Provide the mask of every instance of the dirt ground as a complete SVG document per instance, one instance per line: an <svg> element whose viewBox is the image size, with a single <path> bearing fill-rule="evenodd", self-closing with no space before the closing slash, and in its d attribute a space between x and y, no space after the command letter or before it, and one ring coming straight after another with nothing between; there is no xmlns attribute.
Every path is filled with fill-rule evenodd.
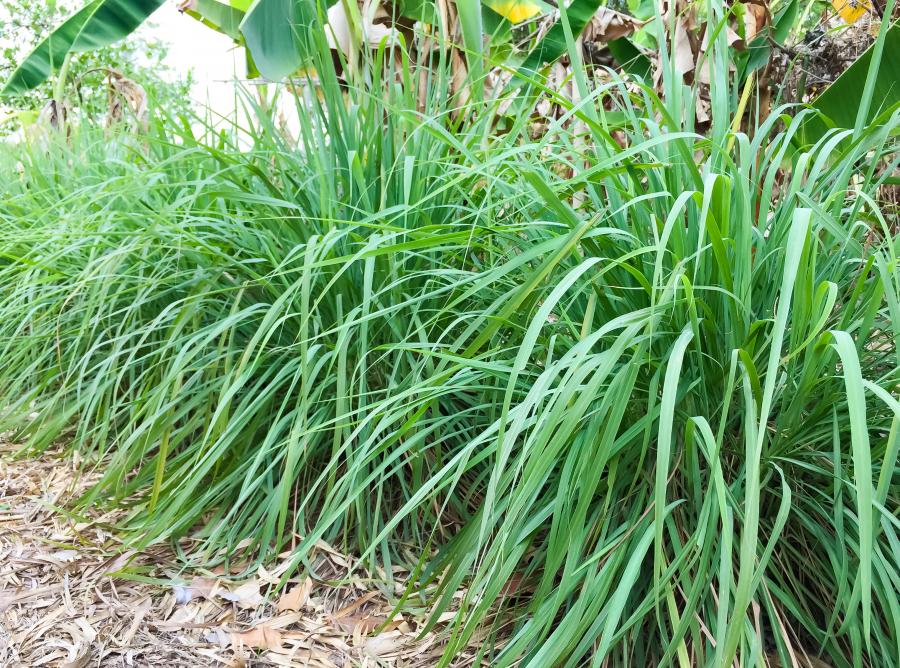
<svg viewBox="0 0 900 668"><path fill-rule="evenodd" d="M312 668L434 665L440 653L439 635L418 633L425 617L395 616L388 622L391 607L380 589L351 560L322 542L317 553L316 579L298 576L277 594L275 588L287 564L258 569L254 576L237 582L217 572L184 573L171 547L156 547L139 554L127 548L111 529L117 518L115 513L79 517L61 509L91 483L90 476L78 476L72 461L53 453L36 458L13 458L14 446L0 442L0 667L100 667L303 666ZM459 666L472 665L470 658L460 657ZM397 588L405 573L397 569ZM116 574L124 568L130 575Z"/></svg>

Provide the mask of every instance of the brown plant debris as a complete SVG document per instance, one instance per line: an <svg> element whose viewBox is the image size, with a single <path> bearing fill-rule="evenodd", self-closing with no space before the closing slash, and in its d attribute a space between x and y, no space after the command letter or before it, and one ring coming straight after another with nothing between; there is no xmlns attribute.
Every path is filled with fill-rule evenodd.
<svg viewBox="0 0 900 668"><path fill-rule="evenodd" d="M356 666L394 666L398 668L434 665L441 652L440 630L419 636L426 619L404 613L391 616L394 609L384 593L391 587L380 578L365 578L359 568L351 568L352 559L323 543L315 556L315 580L301 572L279 591L276 586L287 569L288 553L283 554L281 563L258 568L254 576L236 582L216 572L187 573L168 546L156 546L139 553L129 549L111 529L121 515L120 511L79 516L60 509L88 487L96 475L78 475L73 460L53 452L36 457L14 458L15 447L0 440L0 667L12 668L162 667L169 668L277 666L302 666L312 668L342 668ZM406 571L395 567L394 601L401 590ZM458 658L456 666L472 666L474 652ZM181 548L190 550L189 540Z"/></svg>

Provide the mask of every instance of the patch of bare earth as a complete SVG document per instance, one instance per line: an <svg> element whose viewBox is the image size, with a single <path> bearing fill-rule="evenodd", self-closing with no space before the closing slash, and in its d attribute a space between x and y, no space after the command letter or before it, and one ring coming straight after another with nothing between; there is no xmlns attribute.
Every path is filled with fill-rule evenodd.
<svg viewBox="0 0 900 668"><path fill-rule="evenodd" d="M49 666L71 668L105 667L300 666L313 668L394 666L398 668L434 665L441 652L438 634L419 634L425 618L391 614L391 606L378 579L365 578L346 556L322 543L315 556L315 580L302 574L277 593L276 586L288 563L257 570L254 576L238 582L215 572L185 575L172 548L157 546L139 554L127 548L111 529L118 518L117 513L77 517L59 510L91 484L91 475L78 475L71 460L51 453L37 458L13 458L14 446L0 442L0 667ZM394 599L402 589L403 572L397 570ZM124 569L154 582L139 581L117 572ZM472 666L471 657L460 657L457 666Z"/></svg>

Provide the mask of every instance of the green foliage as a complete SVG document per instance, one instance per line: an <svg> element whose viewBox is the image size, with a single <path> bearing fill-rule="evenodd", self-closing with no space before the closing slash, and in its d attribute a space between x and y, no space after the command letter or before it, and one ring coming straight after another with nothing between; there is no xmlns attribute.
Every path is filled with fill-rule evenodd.
<svg viewBox="0 0 900 668"><path fill-rule="evenodd" d="M302 71L318 48L311 34L321 33L327 10L337 3L333 0L232 0L227 3L214 0L200 0L189 5L187 13L209 27L227 35L248 49L252 70L273 81L278 81ZM42 39L28 56L23 58L0 91L0 95L21 94L41 84L59 71L67 54L100 48L129 36L164 0L92 0L59 25L41 34ZM477 0L456 0L455 11L460 23L462 41L457 46L464 48L474 81L481 81L485 57L485 14L489 24L503 18L486 4ZM525 59L526 70L532 70L557 59L565 53L565 31L558 20L545 36L531 26L530 48ZM403 16L415 21L428 17L439 22L432 0L421 2L387 3L395 16ZM598 0L579 0L568 7L572 35L578 36L599 6ZM523 0L517 2L498 4L499 10L521 21L550 7L542 3ZM354 48L362 48L362 21L355 3L347 3L347 25L337 29L348 29ZM490 30L490 35L509 37L508 25L501 23L502 30ZM520 10L515 14L509 12L511 8Z"/></svg>
<svg viewBox="0 0 900 668"><path fill-rule="evenodd" d="M175 109L182 108L189 97L190 78L178 79L165 64L166 45L154 39L149 39L140 30L125 41L118 41L110 45L75 54L67 71L70 83L68 104L76 106L88 117L98 117L106 112L108 104L106 87L102 85L106 68L115 69L141 84L156 103ZM68 0L48 3L44 0L9 0L0 7L0 78L6 84L30 50L71 12L77 3ZM9 95L3 100L4 104L18 110L39 110L53 95L53 80L48 80L28 90ZM0 127L0 134L15 127L6 123Z"/></svg>
<svg viewBox="0 0 900 668"><path fill-rule="evenodd" d="M62 438L88 462L103 462L103 477L84 503L125 504L133 510L127 526L137 547L196 530L204 548L192 558L204 563L251 554L261 561L292 545L296 569L318 539L332 540L390 576L392 563L418 564L416 580L397 605L434 615L453 609L442 666L481 632L487 660L495 666L656 665L754 665L775 654L783 666L806 652L837 666L896 666L900 639L897 457L900 307L899 238L876 201L879 186L898 165L896 113L885 125L831 133L801 152L792 140L808 111L792 119L780 109L748 134L732 132L738 97L725 76L713 92L710 136L693 132L696 89L684 87L667 57L663 64L664 105L652 88L616 79L598 85L578 76L579 103L551 93L565 112L536 138L524 112L501 134L493 126L500 99L474 100L465 109L449 108L452 71L447 59L392 71L383 65L407 54L379 49L363 65L364 87L340 81L320 34L311 53L318 79L298 94L299 139L289 141L258 108L242 149L226 134L195 138L188 119L159 117L145 144L112 141L85 128L0 156L0 425L39 450ZM710 44L714 71L729 72L723 35Z"/></svg>
<svg viewBox="0 0 900 668"><path fill-rule="evenodd" d="M814 102L814 107L822 112L822 116L810 118L804 126L804 137L819 138L830 127L854 127L858 118L861 125L875 122L878 117L887 118L900 104L900 24L895 24L886 30L877 76L873 78L868 96L873 105L860 116L860 101L866 98L867 75L877 44L870 48L825 90Z"/></svg>
<svg viewBox="0 0 900 668"><path fill-rule="evenodd" d="M0 95L8 96L27 92L47 80L54 72L59 70L71 52L92 51L117 42L130 34L162 4L162 0L91 0L43 38L13 72L0 91Z"/></svg>
<svg viewBox="0 0 900 668"><path fill-rule="evenodd" d="M209 27L230 37L235 40L240 40L240 24L250 3L245 0L237 0L233 3L225 3L218 0L198 0L184 8L185 13L202 22Z"/></svg>
<svg viewBox="0 0 900 668"><path fill-rule="evenodd" d="M567 51L567 33L577 37L583 30L592 17L603 4L603 0L576 0L567 7L564 15L552 25L545 36L538 42L522 64L522 69L528 71L537 70L545 64L554 62Z"/></svg>
<svg viewBox="0 0 900 668"><path fill-rule="evenodd" d="M315 21L315 3L310 0L254 0L239 26L249 52L256 66L263 75L275 81L285 78L309 62L309 34L314 26L321 28L321 24Z"/></svg>

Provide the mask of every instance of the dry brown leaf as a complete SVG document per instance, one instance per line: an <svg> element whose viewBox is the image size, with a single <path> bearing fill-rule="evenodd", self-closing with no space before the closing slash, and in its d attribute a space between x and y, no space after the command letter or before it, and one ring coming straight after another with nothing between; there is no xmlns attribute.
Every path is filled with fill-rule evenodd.
<svg viewBox="0 0 900 668"><path fill-rule="evenodd" d="M128 646L134 637L140 625L152 606L151 598L147 597L136 605L134 613L134 617L131 624L119 640L120 646L124 647Z"/></svg>
<svg viewBox="0 0 900 668"><path fill-rule="evenodd" d="M386 616L378 615L349 615L341 617L332 617L332 624L336 627L348 633L361 634L365 635L384 625L387 620Z"/></svg>
<svg viewBox="0 0 900 668"><path fill-rule="evenodd" d="M39 113L38 120L35 124L38 128L43 127L51 127L57 129L62 128L66 123L68 115L68 106L64 103L58 104L56 100L48 100Z"/></svg>
<svg viewBox="0 0 900 668"><path fill-rule="evenodd" d="M745 13L745 29L747 30L746 39L749 41L765 27L770 21L770 15L766 4L760 1L751 1L747 6L747 10ZM750 24L750 19L747 17L752 17L753 23L752 30Z"/></svg>
<svg viewBox="0 0 900 668"><path fill-rule="evenodd" d="M600 42L607 43L616 39L627 37L643 26L646 22L633 17L601 6L583 30L582 39L586 42Z"/></svg>
<svg viewBox="0 0 900 668"><path fill-rule="evenodd" d="M235 589L230 591L225 590L218 592L218 596L225 600L235 603L238 607L246 609L252 609L261 605L264 601L259 589L259 582L256 580L249 580Z"/></svg>
<svg viewBox="0 0 900 668"><path fill-rule="evenodd" d="M91 660L92 656L92 651L90 646L83 649L72 661L62 663L59 668L85 668Z"/></svg>
<svg viewBox="0 0 900 668"><path fill-rule="evenodd" d="M159 623L156 625L164 624L166 628L174 629L183 628L187 628L198 623L202 623L202 619L199 616L199 610L198 606L194 604L178 607L174 611L166 620L164 623Z"/></svg>
<svg viewBox="0 0 900 668"><path fill-rule="evenodd" d="M301 611L309 599L309 595L312 589L312 580L308 576L303 583L296 585L281 595L277 604L277 610L279 613L289 611Z"/></svg>
<svg viewBox="0 0 900 668"><path fill-rule="evenodd" d="M681 20L676 23L674 38L674 62L675 70L683 76L693 72L696 63L688 29Z"/></svg>
<svg viewBox="0 0 900 668"><path fill-rule="evenodd" d="M184 605L197 598L205 598L211 600L217 591L221 586L218 580L212 578L194 577L188 585L173 585L172 589L177 604Z"/></svg>
<svg viewBox="0 0 900 668"><path fill-rule="evenodd" d="M131 562L137 553L135 550L127 550L108 560L104 565L104 575L111 576L121 570Z"/></svg>
<svg viewBox="0 0 900 668"><path fill-rule="evenodd" d="M354 665L375 665L384 658L392 665L431 665L441 645L437 633L418 638L420 623L414 619L386 622L390 607L370 583L387 575L367 573L339 587L299 580L290 583L278 615L274 616L278 604L268 605L261 596L272 579L280 576L282 567L258 571L256 577L226 586L214 577L186 578L182 586L192 599L182 606L176 603L177 592L114 576L129 562L146 569L151 578L171 578L178 557L163 545L139 553L125 552L119 539L100 527L118 523L122 511L106 515L90 513L86 521L74 523L43 505L47 499L62 507L70 496L79 497L97 477L73 481L71 461L47 455L31 460L24 458L8 464L4 457L9 448L0 438L0 520L5 524L0 541L0 620L16 655L4 654L4 643L0 638L0 666L68 666L84 668L101 665L132 666L246 666L257 661L250 654L258 651L261 664L331 668ZM323 543L316 549L317 565L325 579L344 579L352 558ZM51 562L47 557L57 550L77 545L76 568ZM249 568L243 562L220 572L227 577ZM407 580L395 569L395 584L401 594ZM330 611L348 602L335 625ZM245 607L250 601L259 601L258 608ZM226 605L220 591L236 605ZM312 589L302 605L305 587Z"/></svg>
<svg viewBox="0 0 900 668"><path fill-rule="evenodd" d="M282 636L281 632L264 624L262 625L241 633L233 632L231 636L232 645L235 650L239 650L244 647L254 649L273 650L282 648Z"/></svg>
<svg viewBox="0 0 900 668"><path fill-rule="evenodd" d="M464 58L457 49L452 50L451 65L451 91L454 95L458 95L458 106L454 113L458 115L459 109L464 108L470 98L470 89L468 83L468 69Z"/></svg>
<svg viewBox="0 0 900 668"><path fill-rule="evenodd" d="M363 647L366 652L374 657L381 658L388 658L392 655L396 654L403 646L405 643L404 635L398 631L390 631L381 633L366 639Z"/></svg>
<svg viewBox="0 0 900 668"><path fill-rule="evenodd" d="M276 585L280 582L279 578L264 567L264 565L260 564L257 569L256 576L260 581L265 584ZM283 115L280 120L284 120Z"/></svg>
<svg viewBox="0 0 900 668"><path fill-rule="evenodd" d="M66 550L59 550L49 555L50 560L63 563L66 563L75 561L79 554L77 550L68 549Z"/></svg>
<svg viewBox="0 0 900 668"><path fill-rule="evenodd" d="M438 624L445 623L449 622L457 618L457 614L455 611L445 611L438 616L437 622Z"/></svg>
<svg viewBox="0 0 900 668"><path fill-rule="evenodd" d="M711 110L710 103L702 98L701 96L697 96L695 107L695 114L697 123L703 124L709 122L711 119Z"/></svg>
<svg viewBox="0 0 900 668"><path fill-rule="evenodd" d="M742 52L746 47L746 43L730 26L726 26L726 37L728 45Z"/></svg>
<svg viewBox="0 0 900 668"><path fill-rule="evenodd" d="M145 90L141 85L118 72L110 69L108 73L108 109L106 122L107 128L126 119L125 111L127 107L130 116L142 126L146 126L148 119L148 98Z"/></svg>
<svg viewBox="0 0 900 668"><path fill-rule="evenodd" d="M4 612L15 602L16 598L15 594L13 592L4 590L5 591L0 591L0 613Z"/></svg>
<svg viewBox="0 0 900 668"><path fill-rule="evenodd" d="M335 619L345 617L366 603L379 595L379 591L372 591L356 599L349 604L334 613L333 616Z"/></svg>

